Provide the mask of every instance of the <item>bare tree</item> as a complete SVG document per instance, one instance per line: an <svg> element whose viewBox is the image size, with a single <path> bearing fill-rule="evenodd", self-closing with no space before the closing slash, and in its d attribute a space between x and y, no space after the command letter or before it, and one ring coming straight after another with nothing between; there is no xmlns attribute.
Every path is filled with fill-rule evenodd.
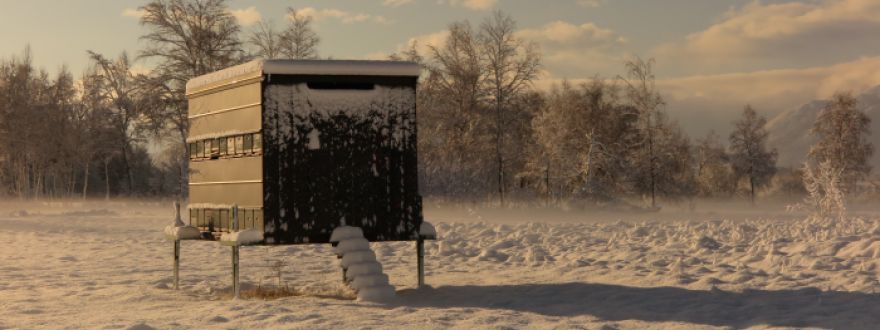
<svg viewBox="0 0 880 330"><path fill-rule="evenodd" d="M766 120L763 116L759 116L750 105L746 105L743 111L743 117L738 121L734 123L735 127L729 138L733 171L738 178L744 177L748 179L750 200L755 203L756 189L769 184L776 170L777 153L775 149L769 151L766 144L768 133L765 128Z"/></svg>
<svg viewBox="0 0 880 330"><path fill-rule="evenodd" d="M809 154L810 159L819 164L827 161L832 170L841 172L840 186L843 191L848 192L853 190L858 181L870 175L871 167L868 162L873 152L873 145L867 140L870 133L869 127L871 119L862 111L858 107L857 100L849 93L838 93L833 96L832 100L820 113L817 117L811 132L819 140L812 147Z"/></svg>
<svg viewBox="0 0 880 330"><path fill-rule="evenodd" d="M421 82L418 100L419 106L424 106L419 116L419 147L426 188L436 193L457 196L480 193L486 179L492 175L486 171L486 155L484 135L487 126L483 117L484 107L480 102L483 97L482 85L484 77L480 61L478 45L471 25L467 21L450 24L448 40L440 48L430 44L430 62L426 64L429 74Z"/></svg>
<svg viewBox="0 0 880 330"><path fill-rule="evenodd" d="M320 42L320 38L311 26L313 18L299 13L292 7L288 9L288 15L289 23L285 30L280 34L280 51L287 59L314 59L318 57L317 47Z"/></svg>
<svg viewBox="0 0 880 330"><path fill-rule="evenodd" d="M698 191L700 195L708 197L720 196L728 196L735 190L735 177L730 162L730 157L722 144L718 135L714 131L710 131L706 137L698 140L695 149L696 176Z"/></svg>
<svg viewBox="0 0 880 330"><path fill-rule="evenodd" d="M150 90L153 96L151 105L156 108L146 109L156 117L164 117L167 125L178 134L179 141L186 151L186 138L188 130L187 106L185 96L185 86L188 79L243 62L247 59L241 42L238 36L241 29L235 18L229 13L225 0L153 0L141 8L145 13L139 22L149 30L140 39L148 43L138 56L158 61L157 65L143 82ZM184 193L183 185L188 169L184 168L179 173L180 193ZM183 159L187 157L187 152L178 155ZM187 161L175 162L186 166Z"/></svg>
<svg viewBox="0 0 880 330"><path fill-rule="evenodd" d="M536 43L532 42L528 43L516 37L516 22L509 16L500 11L496 11L491 18L485 20L481 26L478 38L480 43L480 54L485 64L487 78L485 82L487 86L487 95L492 101L495 114L494 127L494 135L497 188L500 202L504 206L505 186L505 134L509 124L505 114L511 100L530 87L533 80L537 77L540 64L540 55Z"/></svg>
<svg viewBox="0 0 880 330"><path fill-rule="evenodd" d="M281 37L280 33L276 30L271 22L260 21L254 30L248 35L248 41L256 50L254 56L267 59L274 59L282 57Z"/></svg>
<svg viewBox="0 0 880 330"><path fill-rule="evenodd" d="M658 180L657 161L658 157L655 149L658 111L665 103L655 86L655 76L653 71L654 59L645 61L637 57L625 63L627 74L620 79L626 84L626 94L631 103L638 111L642 139L634 146L637 150L635 159L639 174L644 174L637 184L648 189L640 189L650 194L651 208L656 208L657 178Z"/></svg>
<svg viewBox="0 0 880 330"><path fill-rule="evenodd" d="M106 100L110 108L111 122L114 133L113 141L118 141L117 149L125 167L126 184L128 193L132 193L134 189L134 183L131 160L130 162L132 145L141 139L148 120L144 115L143 109L139 103L140 91L135 76L131 70L131 63L125 51L115 61L111 61L99 54L89 51L92 61L98 66L99 70L97 77L98 90L102 99Z"/></svg>

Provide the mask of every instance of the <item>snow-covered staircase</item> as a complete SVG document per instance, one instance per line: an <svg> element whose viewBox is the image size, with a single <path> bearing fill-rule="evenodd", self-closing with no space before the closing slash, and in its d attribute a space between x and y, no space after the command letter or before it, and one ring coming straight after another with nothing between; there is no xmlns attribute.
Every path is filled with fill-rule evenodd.
<svg viewBox="0 0 880 330"><path fill-rule="evenodd" d="M330 241L335 244L335 252L340 259L340 264L343 269L345 282L357 292L358 300L367 301L379 301L388 299L395 296L395 288L389 284L388 276L383 273L382 266L377 260L375 254L371 249L368 241L364 238L362 230L358 227L342 226L336 228L331 235Z"/></svg>

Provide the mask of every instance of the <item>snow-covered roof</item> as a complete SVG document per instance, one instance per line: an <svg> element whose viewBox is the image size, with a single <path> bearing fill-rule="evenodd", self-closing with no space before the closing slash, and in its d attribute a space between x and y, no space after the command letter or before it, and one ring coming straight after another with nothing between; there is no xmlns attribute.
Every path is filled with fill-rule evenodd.
<svg viewBox="0 0 880 330"><path fill-rule="evenodd" d="M409 76L416 77L420 75L422 69L417 63L400 61L344 60L255 60L194 78L188 81L186 86L187 94L194 93L206 87L222 82L250 79L267 74L300 75L340 75L363 76Z"/></svg>

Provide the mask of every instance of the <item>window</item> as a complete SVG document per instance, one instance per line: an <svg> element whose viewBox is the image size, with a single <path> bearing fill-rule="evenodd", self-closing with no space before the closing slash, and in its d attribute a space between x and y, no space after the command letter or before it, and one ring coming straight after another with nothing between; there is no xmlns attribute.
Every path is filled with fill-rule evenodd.
<svg viewBox="0 0 880 330"><path fill-rule="evenodd" d="M188 144L189 150L189 158L191 159L195 159L197 154L196 151L196 143L194 142L192 142Z"/></svg>
<svg viewBox="0 0 880 330"><path fill-rule="evenodd" d="M227 230L231 229L230 221L230 217L229 215L230 211L225 209L220 209L219 212L220 215L219 218L220 223L219 224L220 229L224 229Z"/></svg>
<svg viewBox="0 0 880 330"><path fill-rule="evenodd" d="M254 228L258 230L259 231L263 231L263 214L262 209L258 209L254 210Z"/></svg>
<svg viewBox="0 0 880 330"><path fill-rule="evenodd" d="M261 132L207 139L187 143L189 150L189 160L216 159L223 157L244 156L248 156L261 153L263 148Z"/></svg>
<svg viewBox="0 0 880 330"><path fill-rule="evenodd" d="M220 154L219 139L210 139L211 145L211 157L212 159L216 159L219 155Z"/></svg>
<svg viewBox="0 0 880 330"><path fill-rule="evenodd" d="M254 152L261 152L262 146L261 137L261 133L254 133L253 136L253 148Z"/></svg>
<svg viewBox="0 0 880 330"><path fill-rule="evenodd" d="M210 158L211 154L211 148L212 150L211 143L212 145L211 140L205 140L204 143L204 147L202 157L205 158Z"/></svg>
<svg viewBox="0 0 880 330"><path fill-rule="evenodd" d="M253 135L251 134L247 134L243 136L243 145L244 153L248 154L253 152Z"/></svg>
<svg viewBox="0 0 880 330"><path fill-rule="evenodd" d="M205 226L209 228L207 229L210 231L216 231L217 229L217 222L215 218L215 215L214 210L210 209L206 209L204 210L205 214L204 216L205 218Z"/></svg>
<svg viewBox="0 0 880 330"><path fill-rule="evenodd" d="M244 148L243 144L244 141L243 136L239 135L240 136L235 136L235 145L236 155L240 155L244 153Z"/></svg>

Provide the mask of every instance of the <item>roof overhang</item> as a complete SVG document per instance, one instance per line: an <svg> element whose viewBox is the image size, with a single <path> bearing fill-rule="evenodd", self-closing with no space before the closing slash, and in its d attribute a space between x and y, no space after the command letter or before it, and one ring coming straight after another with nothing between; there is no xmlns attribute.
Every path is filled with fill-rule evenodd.
<svg viewBox="0 0 880 330"><path fill-rule="evenodd" d="M270 75L274 74L285 75L346 76L381 76L418 77L422 70L419 64L413 62L395 61L340 60L255 60L194 78L188 81L186 87L186 94L191 95L222 86L241 83L257 79L261 79L263 75Z"/></svg>

